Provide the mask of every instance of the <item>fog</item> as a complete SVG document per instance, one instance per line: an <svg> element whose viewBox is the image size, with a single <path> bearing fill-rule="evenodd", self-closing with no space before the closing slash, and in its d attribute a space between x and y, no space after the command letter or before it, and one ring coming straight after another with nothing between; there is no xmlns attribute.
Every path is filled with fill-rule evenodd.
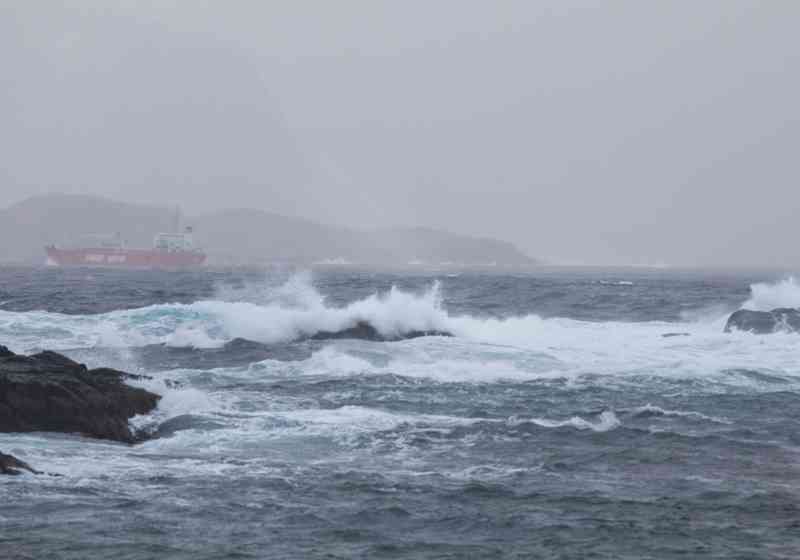
<svg viewBox="0 0 800 560"><path fill-rule="evenodd" d="M563 264L800 265L797 221L800 202L797 148L800 144L800 3L788 1L624 2L202 2L198 1L114 2L82 0L69 6L41 1L0 3L0 151L0 208L42 193L98 194L123 201L181 206L191 214L226 207L256 208L331 224L365 228L385 225L424 226L511 241L532 256Z"/></svg>

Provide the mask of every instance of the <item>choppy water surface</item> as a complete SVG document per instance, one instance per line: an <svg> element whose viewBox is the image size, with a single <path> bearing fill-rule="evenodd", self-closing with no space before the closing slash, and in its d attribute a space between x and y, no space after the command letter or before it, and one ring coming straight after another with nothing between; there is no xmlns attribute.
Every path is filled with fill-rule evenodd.
<svg viewBox="0 0 800 560"><path fill-rule="evenodd" d="M744 305L754 309L800 305L800 285L780 275L631 270L544 271L532 274L315 272L134 272L0 268L0 342L20 353L53 348L91 365L109 365L153 376L146 386L165 395L156 413L133 420L161 437L134 447L64 435L0 433L0 448L62 477L5 477L0 480L0 557L19 558L549 558L797 558L800 547L800 335L722 334L726 314ZM448 331L454 335L388 342L311 339L316 333L343 330L364 321L389 338L414 330Z"/></svg>

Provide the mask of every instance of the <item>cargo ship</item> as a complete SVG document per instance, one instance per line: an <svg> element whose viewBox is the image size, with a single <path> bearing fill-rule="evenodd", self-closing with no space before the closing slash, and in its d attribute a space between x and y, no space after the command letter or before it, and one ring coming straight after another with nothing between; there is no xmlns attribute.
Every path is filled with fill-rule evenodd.
<svg viewBox="0 0 800 560"><path fill-rule="evenodd" d="M69 248L64 248L53 245L46 246L47 264L51 266L115 267L124 268L181 268L201 266L206 262L206 254L201 250L194 247L193 242L192 228L188 227L181 233L159 233L155 236L152 248L127 248L119 233L113 236L92 236L93 239L81 246Z"/></svg>

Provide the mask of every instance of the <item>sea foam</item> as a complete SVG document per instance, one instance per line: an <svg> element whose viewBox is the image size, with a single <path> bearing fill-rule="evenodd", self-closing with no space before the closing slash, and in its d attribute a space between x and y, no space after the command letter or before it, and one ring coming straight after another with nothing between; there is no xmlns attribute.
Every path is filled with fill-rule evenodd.
<svg viewBox="0 0 800 560"><path fill-rule="evenodd" d="M369 357L342 340L327 344L334 348L294 367L294 371L314 371L321 375L393 374L451 382L485 382L596 375L704 378L716 375L728 383L736 381L725 370L767 368L784 376L800 376L797 358L800 336L777 334L761 338L744 333L723 333L724 318L680 323L658 322L584 321L565 318L543 318L534 314L497 318L450 314L443 305L443 287L438 281L418 293L395 288L340 306L330 305L314 286L310 275L296 275L282 285L249 294L255 301L217 299L185 304L163 304L96 315L74 316L37 311L24 313L0 311L0 339L14 351L24 352L43 348L67 350L98 347L133 348L151 344L214 349L237 337L270 345L311 337L318 333L341 331L365 323L386 338L397 338L414 331L451 333L453 338L428 337L422 340L372 345ZM770 285L754 285L749 306L789 305L800 291L793 279ZM670 338L661 336L678 328L689 336ZM758 384L752 380L740 379L736 382Z"/></svg>

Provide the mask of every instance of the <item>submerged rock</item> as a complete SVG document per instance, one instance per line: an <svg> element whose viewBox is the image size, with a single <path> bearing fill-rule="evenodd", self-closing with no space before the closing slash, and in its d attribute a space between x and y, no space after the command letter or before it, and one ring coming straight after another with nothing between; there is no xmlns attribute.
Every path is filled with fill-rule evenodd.
<svg viewBox="0 0 800 560"><path fill-rule="evenodd" d="M34 474L44 474L40 471L37 471L25 462L20 460L13 456L0 452L0 474L11 475L20 475L24 469Z"/></svg>
<svg viewBox="0 0 800 560"><path fill-rule="evenodd" d="M383 341L392 341L418 338L428 336L452 336L452 334L444 331L430 330L431 331L413 330L404 332L394 336L386 336L382 334L372 325L365 321L360 321L355 326L337 331L321 331L310 337L310 340L361 339L362 340L382 342Z"/></svg>
<svg viewBox="0 0 800 560"><path fill-rule="evenodd" d="M90 369L56 352L46 351L29 356L17 355L0 345L0 432L21 432L44 431L71 433L129 443L133 443L140 439L129 427L128 420L135 415L148 413L156 407L160 396L143 389L127 385L124 381L140 377L108 368Z"/></svg>
<svg viewBox="0 0 800 560"><path fill-rule="evenodd" d="M729 332L736 330L750 332L756 334L770 334L778 332L800 332L800 310L792 308L778 308L771 311L738 310L731 315L726 324L724 331Z"/></svg>
<svg viewBox="0 0 800 560"><path fill-rule="evenodd" d="M240 338L236 338L219 347L201 348L189 346L176 347L163 344L150 345L129 350L135 355L138 362L150 369L174 369L179 368L202 369L210 369L222 367L244 367L267 359L287 361L308 359L311 355L311 349L306 346L290 343L265 344Z"/></svg>

